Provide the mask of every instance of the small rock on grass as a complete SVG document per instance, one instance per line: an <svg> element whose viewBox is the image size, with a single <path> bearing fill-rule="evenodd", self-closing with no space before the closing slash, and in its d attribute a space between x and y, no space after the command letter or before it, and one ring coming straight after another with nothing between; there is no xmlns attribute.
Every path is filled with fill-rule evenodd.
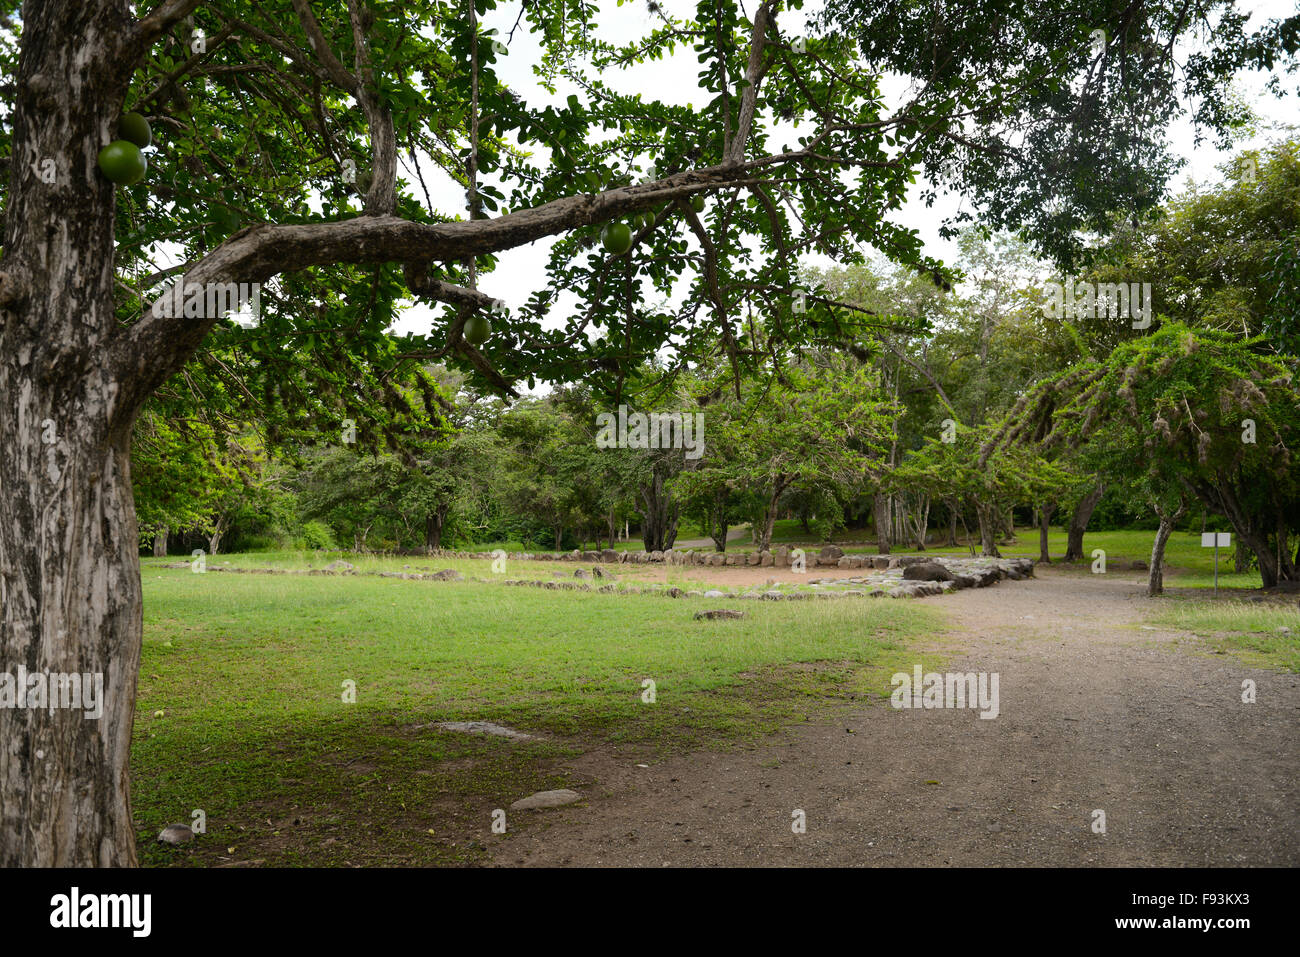
<svg viewBox="0 0 1300 957"><path fill-rule="evenodd" d="M567 789L558 789L538 792L516 801L511 804L511 810L528 810L563 806L581 800L582 796L577 792Z"/></svg>
<svg viewBox="0 0 1300 957"><path fill-rule="evenodd" d="M190 827L184 824L171 824L162 830L157 838L158 842L175 845L179 845L194 840L194 834Z"/></svg>
<svg viewBox="0 0 1300 957"><path fill-rule="evenodd" d="M529 740L532 735L490 722L480 721L450 722L437 722L436 727L447 731L468 733L483 734L518 740Z"/></svg>
<svg viewBox="0 0 1300 957"><path fill-rule="evenodd" d="M705 619L713 620L720 619L741 619L745 617L745 613L740 611L728 609L703 610L694 614L694 619L698 620Z"/></svg>

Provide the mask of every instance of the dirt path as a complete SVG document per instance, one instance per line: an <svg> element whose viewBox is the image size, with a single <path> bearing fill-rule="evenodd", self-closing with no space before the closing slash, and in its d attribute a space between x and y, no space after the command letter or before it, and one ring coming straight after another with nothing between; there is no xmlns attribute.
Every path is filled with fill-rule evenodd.
<svg viewBox="0 0 1300 957"><path fill-rule="evenodd" d="M498 865L882 865L1243 866L1300 864L1300 676L1252 670L1228 656L1205 655L1184 633L1139 629L1146 600L1138 577L1100 577L1040 568L1037 581L1008 582L930 600L949 615L954 633L936 645L953 656L946 670L998 672L1001 716L982 721L974 710L894 710L885 701L856 706L835 723L791 728L749 750L695 753L638 768L645 759L598 749L571 763L576 775L589 781L586 804L542 812L527 826L492 841ZM1258 684L1258 702L1243 705L1240 686L1246 677ZM792 810L806 811L806 834L792 833ZM1106 833L1092 831L1094 809L1105 811Z"/></svg>

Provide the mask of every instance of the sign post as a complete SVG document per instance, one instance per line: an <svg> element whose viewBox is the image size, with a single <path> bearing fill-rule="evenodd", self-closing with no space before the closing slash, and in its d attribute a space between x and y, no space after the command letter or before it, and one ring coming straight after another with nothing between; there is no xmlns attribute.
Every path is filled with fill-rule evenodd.
<svg viewBox="0 0 1300 957"><path fill-rule="evenodd" d="M1203 532L1201 538L1201 547L1215 547L1215 564L1214 593L1217 598L1218 582L1219 548L1229 546L1231 542L1231 533L1219 532Z"/></svg>

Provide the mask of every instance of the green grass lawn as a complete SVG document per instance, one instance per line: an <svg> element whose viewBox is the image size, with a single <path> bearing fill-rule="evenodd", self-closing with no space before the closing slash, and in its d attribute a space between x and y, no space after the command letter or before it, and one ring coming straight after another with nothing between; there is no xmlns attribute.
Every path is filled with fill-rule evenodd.
<svg viewBox="0 0 1300 957"><path fill-rule="evenodd" d="M605 742L643 760L687 748L734 745L843 705L852 695L887 694L889 674L936 660L909 650L915 637L934 635L943 622L937 610L909 602L744 603L745 621L696 622L691 615L706 604L654 596L549 591L478 583L441 583L378 578L204 574L144 565L145 634L131 772L142 859L146 864L401 865L472 863L482 860L492 812L535 790L570 785L556 759ZM438 731L431 721L486 719L545 737L524 743ZM207 814L207 835L180 850L155 843L156 833L169 822L188 822L197 807ZM243 566L303 566L291 552L210 558ZM641 703L644 679L656 682L657 703ZM356 682L356 704L343 703L343 682ZM375 569L428 560L375 559ZM372 561L348 556L360 568Z"/></svg>
<svg viewBox="0 0 1300 957"><path fill-rule="evenodd" d="M1231 653L1252 666L1293 673L1300 672L1300 608L1295 604L1249 604L1232 601L1207 602L1192 598L1176 598L1148 618L1151 623L1192 632L1205 639L1213 651Z"/></svg>

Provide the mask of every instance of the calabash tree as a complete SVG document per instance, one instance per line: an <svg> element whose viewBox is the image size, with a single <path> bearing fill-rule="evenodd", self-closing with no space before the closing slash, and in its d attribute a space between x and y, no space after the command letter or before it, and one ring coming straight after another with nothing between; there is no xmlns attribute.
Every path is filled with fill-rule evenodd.
<svg viewBox="0 0 1300 957"><path fill-rule="evenodd" d="M648 35L624 46L604 41L594 3L524 4L518 22L540 38L539 82L552 88L561 77L580 90L560 106L531 103L499 79L494 63L509 52L509 34L486 35L478 21L494 0L329 3L300 0L164 0L135 9L127 0L0 1L0 58L5 66L0 134L7 168L0 284L0 660L35 671L104 673L104 718L88 722L72 709L0 708L0 864L133 865L137 854L128 797L128 760L141 636L141 593L128 452L134 420L144 401L229 320L208 295L234 284L263 285L263 321L248 347L275 369L282 351L327 356L340 337L361 357L385 350L383 334L403 298L424 299L438 307L429 334L409 338L400 361L450 361L507 395L516 381L588 378L594 387L616 390L624 369L671 343L684 355L720 347L737 366L748 359L738 345L746 309L768 311L778 341L807 342L831 307L813 294L802 311L791 310L794 263L811 250L853 262L868 243L892 259L942 276L913 233L888 217L901 206L917 165L959 167L977 86L964 82L959 99L942 96L943 75L919 105L889 116L874 73L856 70L854 42L836 31L798 38L783 29L783 3L706 0L685 20L659 11ZM678 50L698 58L701 107L625 94L604 77ZM506 317L488 280L496 253L554 236L550 284ZM143 179L131 150L101 164L101 151L123 137L125 111L143 114L154 132ZM426 188L431 175L446 175L466 191L465 215L436 208ZM1043 61L1066 76L1089 67L1076 29L1053 35L1070 48ZM599 245L603 225L638 217L630 250L614 256ZM1003 122L1017 115L1017 95L1042 74L990 91ZM683 308L652 312L638 307L644 288L682 293ZM561 289L582 301L567 320L548 322ZM799 123L799 136L778 137L777 123ZM486 342L481 342L485 313L496 331ZM977 177L1000 166L991 152Z"/></svg>

